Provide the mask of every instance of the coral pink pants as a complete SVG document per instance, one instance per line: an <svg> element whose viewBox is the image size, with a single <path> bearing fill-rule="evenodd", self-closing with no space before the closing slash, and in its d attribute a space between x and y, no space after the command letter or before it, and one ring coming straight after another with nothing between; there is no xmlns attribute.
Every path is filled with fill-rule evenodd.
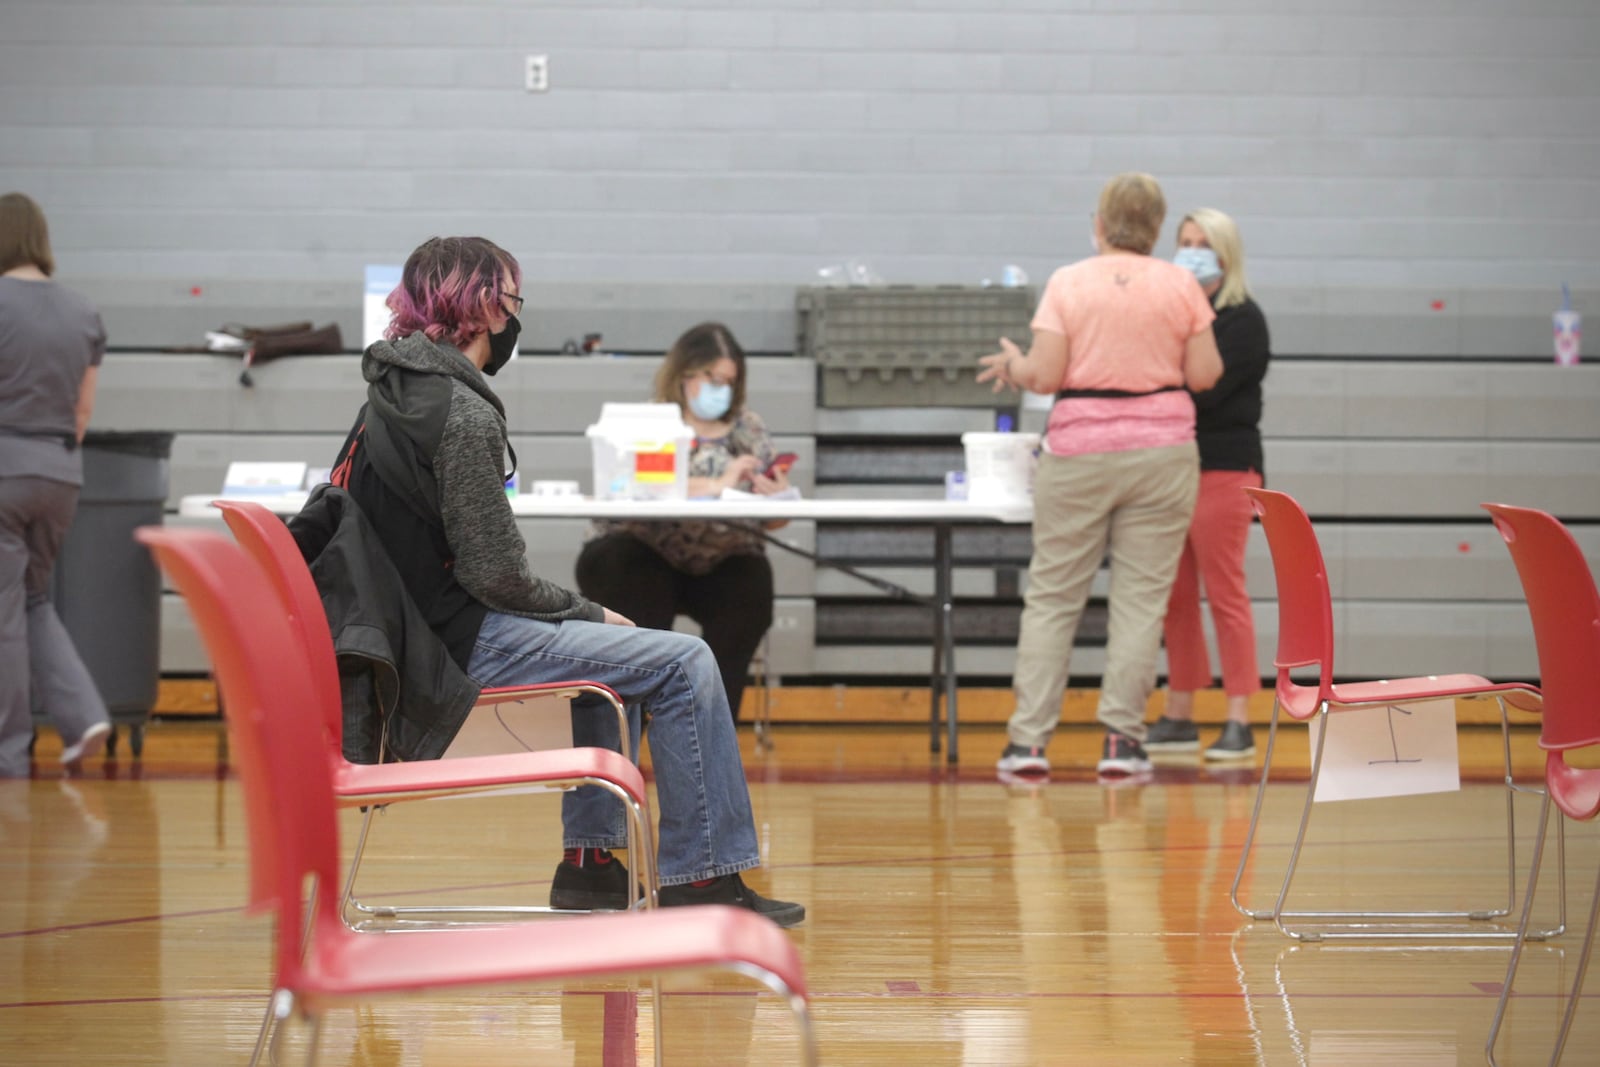
<svg viewBox="0 0 1600 1067"><path fill-rule="evenodd" d="M1250 499L1242 488L1262 486L1262 476L1254 471L1202 470L1198 500L1170 596L1164 629L1170 688L1181 692L1207 688L1213 683L1199 606L1202 586L1211 611L1218 646L1225 693L1230 696L1250 695L1260 687L1252 609L1244 574L1244 556L1249 529L1254 516Z"/></svg>

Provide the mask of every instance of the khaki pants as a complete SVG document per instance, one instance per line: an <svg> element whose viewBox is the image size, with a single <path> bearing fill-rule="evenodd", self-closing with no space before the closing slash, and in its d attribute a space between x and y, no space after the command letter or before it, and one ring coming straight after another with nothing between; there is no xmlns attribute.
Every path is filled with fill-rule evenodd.
<svg viewBox="0 0 1600 1067"><path fill-rule="evenodd" d="M1035 480L1034 544L1014 675L1016 705L1008 726L1009 742L1026 747L1046 745L1059 720L1074 638L1095 575L1109 547L1110 567L1109 618L1106 663L1097 715L1105 726L1143 742L1145 705L1154 685L1164 616L1177 565L1194 510L1199 480L1198 451L1192 443L1180 446L1074 456L1042 455Z"/></svg>

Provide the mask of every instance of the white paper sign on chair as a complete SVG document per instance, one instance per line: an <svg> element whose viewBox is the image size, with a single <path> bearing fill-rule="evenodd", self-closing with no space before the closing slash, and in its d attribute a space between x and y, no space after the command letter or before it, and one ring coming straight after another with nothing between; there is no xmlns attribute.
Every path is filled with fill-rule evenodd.
<svg viewBox="0 0 1600 1067"><path fill-rule="evenodd" d="M1454 699L1445 699L1353 709L1334 713L1314 800L1320 802L1460 791L1460 771ZM1313 759L1322 740L1322 718L1318 716L1309 723Z"/></svg>

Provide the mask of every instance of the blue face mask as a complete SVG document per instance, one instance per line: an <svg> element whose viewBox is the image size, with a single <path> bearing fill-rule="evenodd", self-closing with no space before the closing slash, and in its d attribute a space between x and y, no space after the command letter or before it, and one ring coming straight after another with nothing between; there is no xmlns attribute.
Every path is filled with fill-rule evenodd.
<svg viewBox="0 0 1600 1067"><path fill-rule="evenodd" d="M732 385L705 381L694 395L689 398L688 405L693 414L702 419L709 421L719 420L730 410L733 393Z"/></svg>
<svg viewBox="0 0 1600 1067"><path fill-rule="evenodd" d="M1173 262L1194 274L1202 285L1211 283L1221 278L1223 273L1216 255L1212 249L1201 247L1185 247L1177 250Z"/></svg>

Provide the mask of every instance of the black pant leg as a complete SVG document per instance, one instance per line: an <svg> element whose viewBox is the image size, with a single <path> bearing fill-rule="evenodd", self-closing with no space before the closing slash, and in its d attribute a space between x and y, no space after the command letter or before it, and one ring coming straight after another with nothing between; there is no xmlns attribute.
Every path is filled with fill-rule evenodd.
<svg viewBox="0 0 1600 1067"><path fill-rule="evenodd" d="M717 660L734 718L738 719L750 664L773 620L774 585L771 564L765 555L740 555L727 558L706 575L685 578L686 601L682 609L701 626L702 634Z"/></svg>
<svg viewBox="0 0 1600 1067"><path fill-rule="evenodd" d="M587 598L627 617L641 627L671 630L674 617L680 610L682 574L670 565L659 553L629 534L617 532L586 542L574 567L579 592Z"/></svg>

